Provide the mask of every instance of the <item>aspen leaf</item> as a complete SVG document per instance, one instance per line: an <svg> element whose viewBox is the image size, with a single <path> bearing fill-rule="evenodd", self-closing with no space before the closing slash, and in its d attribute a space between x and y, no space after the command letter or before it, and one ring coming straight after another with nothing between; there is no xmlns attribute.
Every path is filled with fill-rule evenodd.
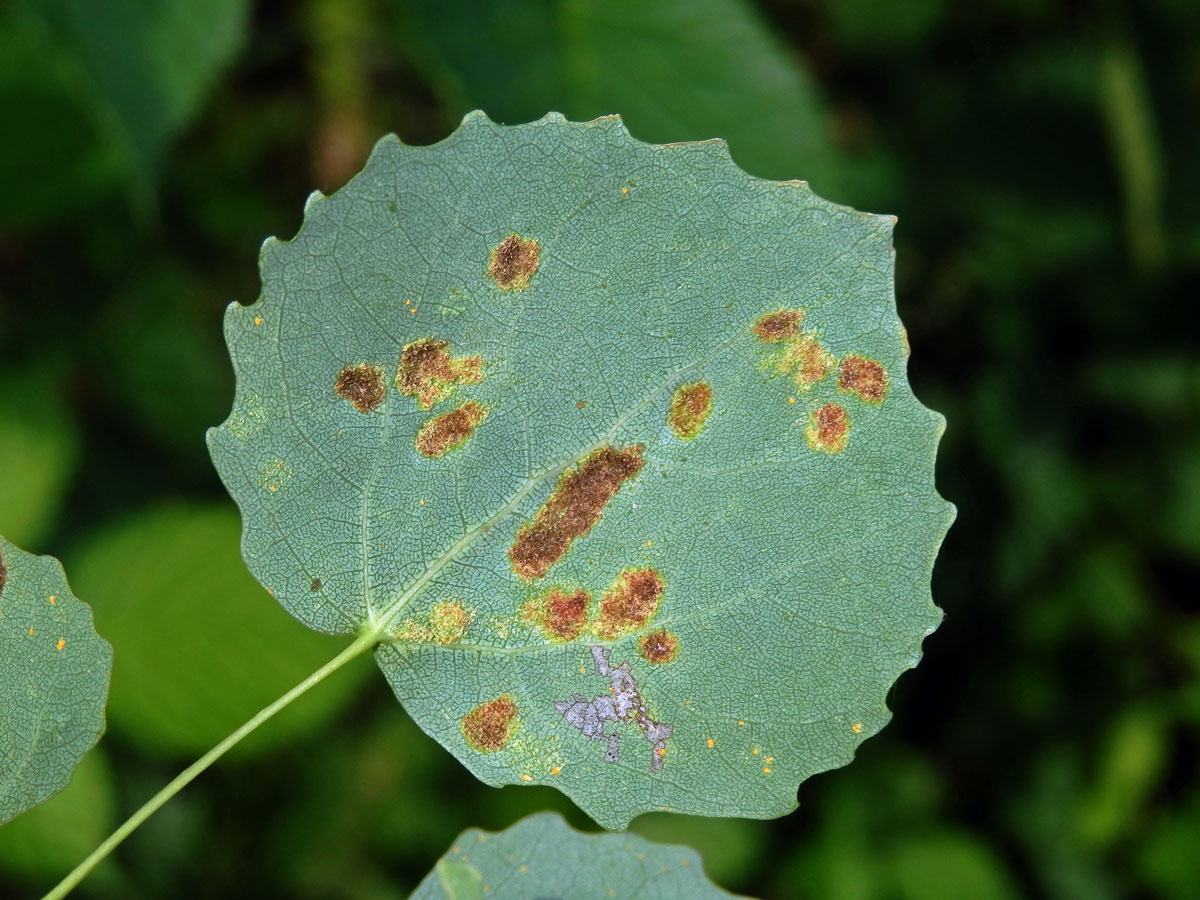
<svg viewBox="0 0 1200 900"><path fill-rule="evenodd" d="M0 536L0 825L66 787L76 766L105 730L104 712L112 660L112 649L94 630L91 609L72 595L60 563L52 557L28 554Z"/></svg>
<svg viewBox="0 0 1200 900"><path fill-rule="evenodd" d="M933 489L934 455L944 421L915 400L906 377L907 343L893 300L892 220L823 201L803 183L757 180L735 167L722 141L656 146L633 140L616 116L574 124L555 114L529 124L502 128L476 112L445 142L421 148L382 138L362 173L332 196L312 195L295 239L265 242L260 301L228 308L225 327L238 382L232 415L209 435L214 462L243 514L243 554L252 572L293 615L319 632L378 635L377 662L416 722L488 784L553 784L609 829L648 809L771 818L793 809L800 781L843 763L889 720L884 696L941 618L928 589L934 556L954 511Z"/></svg>

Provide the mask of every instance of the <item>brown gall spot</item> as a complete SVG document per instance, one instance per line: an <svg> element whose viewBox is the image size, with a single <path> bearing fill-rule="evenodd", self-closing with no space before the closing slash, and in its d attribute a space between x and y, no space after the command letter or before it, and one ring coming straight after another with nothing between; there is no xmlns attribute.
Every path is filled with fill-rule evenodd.
<svg viewBox="0 0 1200 900"><path fill-rule="evenodd" d="M448 452L462 446L473 434L477 426L487 418L490 411L476 402L472 401L463 404L453 411L436 416L425 423L419 431L415 439L415 447L423 455L430 458L440 458Z"/></svg>
<svg viewBox="0 0 1200 900"><path fill-rule="evenodd" d="M502 290L520 291L527 288L540 263L540 246L536 240L522 238L519 234L512 233L491 251L488 274Z"/></svg>
<svg viewBox="0 0 1200 900"><path fill-rule="evenodd" d="M321 589L322 583L320 578L313 578L309 589L313 592L317 592Z"/></svg>
<svg viewBox="0 0 1200 900"><path fill-rule="evenodd" d="M810 423L805 432L809 445L815 450L830 453L840 453L845 447L848 441L849 423L844 407L836 403L828 403L813 411Z"/></svg>
<svg viewBox="0 0 1200 900"><path fill-rule="evenodd" d="M621 449L605 447L593 452L577 465L564 473L550 496L532 521L519 529L509 555L514 570L522 579L531 580L541 577L565 555L574 539L586 535L599 520L606 505L625 482L638 474L644 463L641 446L632 446Z"/></svg>
<svg viewBox="0 0 1200 900"><path fill-rule="evenodd" d="M639 648L643 656L652 664L670 663L678 653L678 640L675 635L663 629L659 629L643 636L639 642Z"/></svg>
<svg viewBox="0 0 1200 900"><path fill-rule="evenodd" d="M667 418L669 426L677 436L689 440L697 436L712 410L713 400L711 387L705 382L699 381L678 387L673 396Z"/></svg>
<svg viewBox="0 0 1200 900"><path fill-rule="evenodd" d="M778 367L781 374L794 371L794 380L800 390L807 391L814 385L825 379L836 365L836 358L819 342L815 331L808 331L791 340L780 361Z"/></svg>
<svg viewBox="0 0 1200 900"><path fill-rule="evenodd" d="M2 595L7 579L7 568L2 554L0 554L0 595Z"/></svg>
<svg viewBox="0 0 1200 900"><path fill-rule="evenodd" d="M432 338L423 338L404 346L395 380L399 392L404 395L416 397L421 409L426 410L451 395L458 385L480 383L483 379L483 362L480 356L452 357L449 351L448 341Z"/></svg>
<svg viewBox="0 0 1200 900"><path fill-rule="evenodd" d="M348 401L361 413L368 414L372 412L383 402L385 395L383 371L380 367L366 364L348 365L339 374L335 382L334 389L337 395Z"/></svg>
<svg viewBox="0 0 1200 900"><path fill-rule="evenodd" d="M657 570L650 568L624 569L613 584L602 597L600 617L595 626L596 633L603 638L612 639L623 633L642 627L655 615L664 590L663 581Z"/></svg>
<svg viewBox="0 0 1200 900"><path fill-rule="evenodd" d="M888 390L889 382L887 373L883 366L875 360L855 355L845 357L841 365L838 382L841 392L857 394L863 401L870 403L881 403L885 398Z"/></svg>
<svg viewBox="0 0 1200 900"><path fill-rule="evenodd" d="M565 642L575 640L583 631L587 623L592 595L582 589L570 591L555 587L529 605L526 618L533 624L539 626L551 641Z"/></svg>
<svg viewBox="0 0 1200 900"><path fill-rule="evenodd" d="M478 752L489 753L501 750L508 744L516 723L517 708L511 695L505 694L495 699L478 705L465 715L461 721L461 731L468 744Z"/></svg>
<svg viewBox="0 0 1200 900"><path fill-rule="evenodd" d="M806 312L802 309L783 309L763 315L758 319L753 327L753 331L766 343L777 343L788 339L798 334L800 325L804 318Z"/></svg>

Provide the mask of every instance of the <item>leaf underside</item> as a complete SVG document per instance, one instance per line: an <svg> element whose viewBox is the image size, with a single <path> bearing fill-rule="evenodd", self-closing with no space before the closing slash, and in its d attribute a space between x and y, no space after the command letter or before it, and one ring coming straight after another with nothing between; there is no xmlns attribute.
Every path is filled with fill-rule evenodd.
<svg viewBox="0 0 1200 900"><path fill-rule="evenodd" d="M112 660L111 646L94 632L91 609L71 594L61 565L53 557L28 554L0 536L0 825L65 788L77 764L105 731L104 712Z"/></svg>
<svg viewBox="0 0 1200 900"><path fill-rule="evenodd" d="M656 844L632 834L591 834L575 831L557 813L540 813L524 819L498 834L471 828L459 835L452 847L417 888L409 900L482 900L486 897L502 897L511 900L589 900L602 897L614 900L731 900L735 896L714 886L704 875L701 859L692 848Z"/></svg>
<svg viewBox="0 0 1200 900"><path fill-rule="evenodd" d="M427 148L382 138L361 174L333 196L312 195L297 238L263 245L261 300L227 309L226 335L239 382L232 414L209 434L214 463L243 513L243 555L254 574L300 621L327 633L380 632L377 662L412 717L487 784L554 784L610 829L649 809L769 818L792 810L801 780L849 760L858 744L886 724L885 694L941 618L928 593L931 564L954 511L933 489L933 459L944 422L914 399L905 376L906 341L893 304L892 219L863 214L817 198L804 183L759 181L736 168L721 141L657 146L633 140L616 116L574 124L557 115L511 128L472 113L449 139Z"/></svg>

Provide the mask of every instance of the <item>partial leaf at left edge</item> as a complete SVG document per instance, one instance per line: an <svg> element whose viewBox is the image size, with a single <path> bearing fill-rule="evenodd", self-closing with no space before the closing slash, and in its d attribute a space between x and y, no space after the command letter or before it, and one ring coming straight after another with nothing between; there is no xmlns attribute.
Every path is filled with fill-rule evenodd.
<svg viewBox="0 0 1200 900"><path fill-rule="evenodd" d="M0 536L0 825L64 789L84 754L91 749L105 730L104 712L112 660L111 646L94 631L91 608L73 596L60 563L52 557L28 554Z"/></svg>

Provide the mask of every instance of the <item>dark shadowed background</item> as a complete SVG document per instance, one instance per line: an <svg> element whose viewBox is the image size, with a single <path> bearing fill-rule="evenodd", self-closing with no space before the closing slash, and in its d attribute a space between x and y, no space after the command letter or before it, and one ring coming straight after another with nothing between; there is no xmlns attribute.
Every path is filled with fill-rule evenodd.
<svg viewBox="0 0 1200 900"><path fill-rule="evenodd" d="M18 0L0 6L0 532L34 551L58 554L116 652L107 736L61 796L0 830L0 897L43 891L183 765L341 646L296 624L248 577L237 555L238 520L208 461L202 433L228 414L233 380L219 330L223 306L258 296L257 247L267 235L293 236L310 189L335 190L360 167L375 137L393 130L410 144L439 141L475 106L509 123L559 110L574 120L621 112L634 136L657 142L724 137L742 167L765 178L806 178L823 197L897 217L898 301L912 344L911 377L918 395L950 421L939 460L940 489L961 511L938 562L933 589L947 619L890 697L896 720L847 767L802 785L798 813L772 822L644 816L633 827L650 837L695 845L717 882L758 897L839 900L1194 898L1200 894L1200 363L1195 327L1200 275L1200 18L1194 0L1053 3L1048 0L317 0L294 4L242 0ZM503 827L534 809L559 808L581 827L589 823L550 788L489 790L411 724L365 658L285 713L158 814L77 892L81 898L403 899L463 826Z"/></svg>

